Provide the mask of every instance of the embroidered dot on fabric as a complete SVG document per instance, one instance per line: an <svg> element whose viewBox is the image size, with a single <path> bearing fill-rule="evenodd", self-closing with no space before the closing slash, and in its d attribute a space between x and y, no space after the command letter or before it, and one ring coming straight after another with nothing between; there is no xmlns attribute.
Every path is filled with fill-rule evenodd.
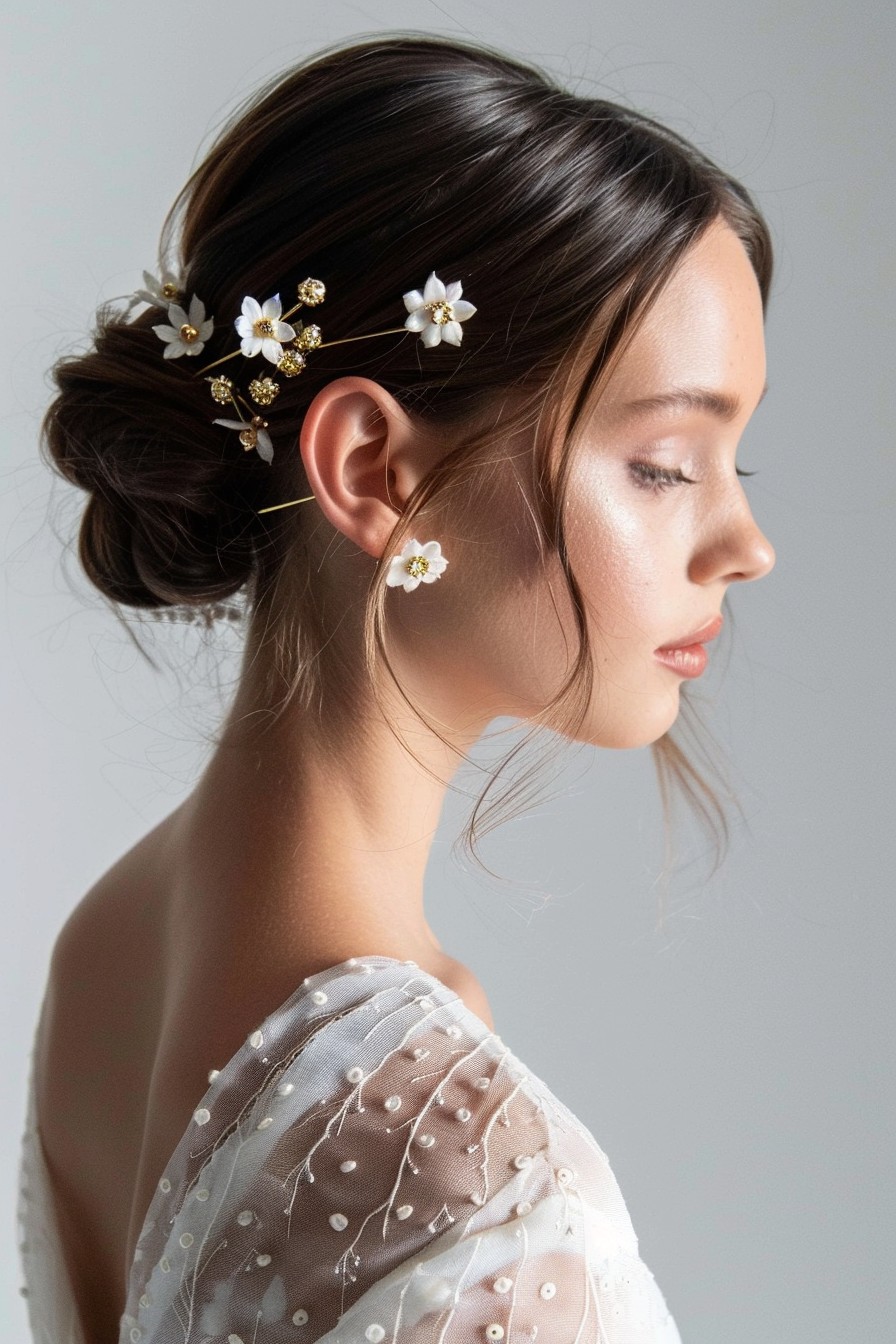
<svg viewBox="0 0 896 1344"><path fill-rule="evenodd" d="M312 1001L317 1005L322 1005L328 1001L328 996L323 990L315 990L311 996Z"/></svg>
<svg viewBox="0 0 896 1344"><path fill-rule="evenodd" d="M159 1266L163 1273L167 1273L170 1272L171 1266L169 1258L166 1256L162 1256L159 1262Z"/></svg>
<svg viewBox="0 0 896 1344"><path fill-rule="evenodd" d="M203 1202L208 1201L210 1193L208 1189L202 1186L195 1191L195 1197L198 1201Z"/></svg>
<svg viewBox="0 0 896 1344"><path fill-rule="evenodd" d="M531 1213L533 1205L528 1201L521 1201L516 1206L515 1211L518 1216L524 1216Z"/></svg>
<svg viewBox="0 0 896 1344"><path fill-rule="evenodd" d="M524 1169L531 1165L532 1159L530 1155L524 1154L519 1154L513 1160L513 1165L520 1170Z"/></svg>
<svg viewBox="0 0 896 1344"><path fill-rule="evenodd" d="M413 1206L408 1204L397 1207L396 1212L396 1217L400 1220L405 1220L413 1213Z"/></svg>
<svg viewBox="0 0 896 1344"><path fill-rule="evenodd" d="M256 1256L256 1264L261 1267L265 1267L271 1263L272 1256L266 1253L262 1253Z"/></svg>
<svg viewBox="0 0 896 1344"><path fill-rule="evenodd" d="M208 1074L208 1082L211 1083L215 1081L220 1075L220 1070L216 1069L211 1069Z"/></svg>
<svg viewBox="0 0 896 1344"><path fill-rule="evenodd" d="M355 1170L357 1166L357 1162L352 1159L347 1159L340 1164L340 1171L347 1173Z"/></svg>
<svg viewBox="0 0 896 1344"><path fill-rule="evenodd" d="M420 1134L417 1138L417 1142L419 1146L426 1148L432 1147L436 1142L434 1136L427 1134Z"/></svg>
<svg viewBox="0 0 896 1344"><path fill-rule="evenodd" d="M162 1192L167 1193L171 1191L171 1182L167 1177L163 1177L159 1182L159 1188Z"/></svg>
<svg viewBox="0 0 896 1344"><path fill-rule="evenodd" d="M353 1084L362 1081L364 1077L364 1073L363 1069L357 1066L354 1066L346 1072L346 1079Z"/></svg>
<svg viewBox="0 0 896 1344"><path fill-rule="evenodd" d="M402 1103L401 1097L397 1095L391 1095L385 1099L384 1104L385 1109L391 1112L400 1108Z"/></svg>
<svg viewBox="0 0 896 1344"><path fill-rule="evenodd" d="M328 1220L330 1224L335 1230L340 1231L344 1230L348 1224L348 1219L345 1214L338 1212L330 1215Z"/></svg>
<svg viewBox="0 0 896 1344"><path fill-rule="evenodd" d="M253 1212L247 1209L240 1212L237 1216L237 1223L243 1226L248 1226L253 1222L254 1216Z"/></svg>
<svg viewBox="0 0 896 1344"><path fill-rule="evenodd" d="M557 1169L556 1174L558 1183L562 1185L567 1185L574 1179L574 1172L569 1168L564 1166Z"/></svg>
<svg viewBox="0 0 896 1344"><path fill-rule="evenodd" d="M294 1325L299 1326L306 1324L309 1319L309 1315L307 1311L303 1309L298 1309L293 1314L291 1319Z"/></svg>
<svg viewBox="0 0 896 1344"><path fill-rule="evenodd" d="M189 1248L193 1244L194 1240L193 1234L186 1232L180 1235L179 1242L180 1246L185 1249Z"/></svg>
<svg viewBox="0 0 896 1344"><path fill-rule="evenodd" d="M479 1090L486 1090L490 1086L491 1080L488 1076L482 1076L476 1080L474 1086Z"/></svg>
<svg viewBox="0 0 896 1344"><path fill-rule="evenodd" d="M455 1039L460 1037L462 1033L460 1027L455 1024L451 1024L445 1027L445 1033L449 1036Z"/></svg>
<svg viewBox="0 0 896 1344"><path fill-rule="evenodd" d="M494 1291L499 1294L505 1294L510 1291L513 1285L513 1281L510 1277L502 1276L495 1280L492 1286Z"/></svg>
<svg viewBox="0 0 896 1344"><path fill-rule="evenodd" d="M129 1338L135 1344L142 1338L142 1332L140 1328L136 1326L131 1328Z"/></svg>
<svg viewBox="0 0 896 1344"><path fill-rule="evenodd" d="M205 1125L211 1119L211 1114L209 1110L203 1106L194 1110L193 1118L196 1124L200 1126Z"/></svg>
<svg viewBox="0 0 896 1344"><path fill-rule="evenodd" d="M485 1327L485 1335L487 1339L497 1341L503 1339L504 1335L504 1328L498 1323L492 1323Z"/></svg>
<svg viewBox="0 0 896 1344"><path fill-rule="evenodd" d="M270 1127L273 1123L273 1117L265 1117L256 1126L257 1130L264 1130Z"/></svg>
<svg viewBox="0 0 896 1344"><path fill-rule="evenodd" d="M463 1106L455 1111L455 1115L458 1120L462 1122L467 1122L471 1117L471 1111Z"/></svg>
<svg viewBox="0 0 896 1344"><path fill-rule="evenodd" d="M248 1039L249 1045L254 1049L260 1048L264 1042L264 1037L262 1031L259 1029L252 1033Z"/></svg>
<svg viewBox="0 0 896 1344"><path fill-rule="evenodd" d="M547 1281L542 1284L539 1290L539 1294L542 1299L549 1300L555 1296L556 1292L556 1286L552 1281Z"/></svg>
<svg viewBox="0 0 896 1344"><path fill-rule="evenodd" d="M371 1342L371 1344L378 1344L385 1338L385 1330L379 1323L372 1323L365 1329L365 1339Z"/></svg>
<svg viewBox="0 0 896 1344"><path fill-rule="evenodd" d="M428 1057L430 1053L430 1051L423 1047L416 1047L412 1053L415 1060L420 1061Z"/></svg>
<svg viewBox="0 0 896 1344"><path fill-rule="evenodd" d="M278 1085L276 1089L276 1093L278 1096L285 1097L291 1095L294 1090L294 1084L290 1082L283 1082Z"/></svg>

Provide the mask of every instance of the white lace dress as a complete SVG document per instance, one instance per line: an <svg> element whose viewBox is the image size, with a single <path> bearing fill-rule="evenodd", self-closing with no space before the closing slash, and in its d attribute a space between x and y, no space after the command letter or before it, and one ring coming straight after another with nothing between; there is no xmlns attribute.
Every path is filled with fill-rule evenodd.
<svg viewBox="0 0 896 1344"><path fill-rule="evenodd" d="M679 1333L652 1274L639 1257L636 1234L606 1156L587 1129L449 988L408 961L371 955L350 960L310 977L252 1033L231 1060L211 1073L188 1128L167 1164L146 1215L132 1267L119 1344L472 1344L476 1341L539 1344L680 1344ZM81 1331L55 1228L47 1176L34 1119L31 1083L20 1169L20 1250L31 1329L36 1344L90 1344Z"/></svg>

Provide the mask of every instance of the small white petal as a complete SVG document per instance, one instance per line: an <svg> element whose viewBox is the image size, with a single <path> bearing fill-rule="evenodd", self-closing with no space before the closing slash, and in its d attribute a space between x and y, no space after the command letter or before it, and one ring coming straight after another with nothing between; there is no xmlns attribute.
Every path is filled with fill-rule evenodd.
<svg viewBox="0 0 896 1344"><path fill-rule="evenodd" d="M458 322L453 321L443 325L442 330L442 339L448 343L455 346L460 346L463 336L462 328Z"/></svg>
<svg viewBox="0 0 896 1344"><path fill-rule="evenodd" d="M235 321L235 327L238 334L243 338L254 336L254 328L252 320L245 316L240 316Z"/></svg>
<svg viewBox="0 0 896 1344"><path fill-rule="evenodd" d="M255 299L251 296L247 296L243 299L241 312L243 316L253 322L259 319L262 315L261 307Z"/></svg>
<svg viewBox="0 0 896 1344"><path fill-rule="evenodd" d="M275 321L280 318L282 310L282 306L279 293L265 301L262 307L262 315L269 320Z"/></svg>
<svg viewBox="0 0 896 1344"><path fill-rule="evenodd" d="M427 280L424 290L424 303L429 304L438 301L445 301L446 297L446 289L444 284L433 271Z"/></svg>
<svg viewBox="0 0 896 1344"><path fill-rule="evenodd" d="M236 420L220 419L215 419L212 423L233 429L242 430L249 426L245 422Z"/></svg>
<svg viewBox="0 0 896 1344"><path fill-rule="evenodd" d="M403 300L408 311L411 313L418 309L423 308L424 304L424 298L421 290L413 290L403 294Z"/></svg>
<svg viewBox="0 0 896 1344"><path fill-rule="evenodd" d="M459 322L465 321L475 313L477 309L474 305L465 300L460 300L453 304L454 319Z"/></svg>
<svg viewBox="0 0 896 1344"><path fill-rule="evenodd" d="M178 328L183 325L190 323L190 319L184 309L179 305L172 303L168 309L168 316L171 323Z"/></svg>
<svg viewBox="0 0 896 1344"><path fill-rule="evenodd" d="M173 342L166 346L163 352L163 357L167 359L177 358L186 353L187 347L181 342Z"/></svg>
<svg viewBox="0 0 896 1344"><path fill-rule="evenodd" d="M198 329L205 320L205 304L194 294L190 301L189 314L189 323Z"/></svg>
<svg viewBox="0 0 896 1344"><path fill-rule="evenodd" d="M432 323L423 330L421 335L421 339L424 345L430 348L438 345L441 341L444 327L436 323Z"/></svg>
<svg viewBox="0 0 896 1344"><path fill-rule="evenodd" d="M405 591L410 592L418 587L421 580L419 576L405 575L405 580L403 586Z"/></svg>
<svg viewBox="0 0 896 1344"><path fill-rule="evenodd" d="M438 541L432 540L423 545L419 553L423 555L429 560L441 556L441 546Z"/></svg>
<svg viewBox="0 0 896 1344"><path fill-rule="evenodd" d="M274 336L278 341L283 342L293 339L296 334L295 329L288 323L280 321L274 321Z"/></svg>
<svg viewBox="0 0 896 1344"><path fill-rule="evenodd" d="M462 296L462 284L459 280L451 283L447 286L446 293L447 301L453 305Z"/></svg>
<svg viewBox="0 0 896 1344"><path fill-rule="evenodd" d="M267 462L271 462L273 458L273 448L272 441L268 432L262 429L257 431L257 450L261 458Z"/></svg>
<svg viewBox="0 0 896 1344"><path fill-rule="evenodd" d="M276 340L272 338L264 338L260 341L261 351L265 359L276 365L283 356L283 352L281 344Z"/></svg>
<svg viewBox="0 0 896 1344"><path fill-rule="evenodd" d="M245 336L241 342L241 352L246 357L253 357L258 354L262 346L262 342L261 338L250 336Z"/></svg>
<svg viewBox="0 0 896 1344"><path fill-rule="evenodd" d="M429 325L430 321L429 315L423 307L408 316L404 324L407 329L415 332L419 332L423 330Z"/></svg>
<svg viewBox="0 0 896 1344"><path fill-rule="evenodd" d="M142 273L144 283L147 289L151 291L157 291L161 288L160 284L152 274L145 270Z"/></svg>
<svg viewBox="0 0 896 1344"><path fill-rule="evenodd" d="M179 331L171 326L165 325L158 325L153 327L153 331L163 340L167 342L173 341L179 339Z"/></svg>
<svg viewBox="0 0 896 1344"><path fill-rule="evenodd" d="M204 321L199 329L200 333L200 337L203 342L209 339L214 328L213 320L209 319Z"/></svg>
<svg viewBox="0 0 896 1344"><path fill-rule="evenodd" d="M195 356L201 353L204 348L204 343L201 339L193 342L186 344L185 353L189 356Z"/></svg>

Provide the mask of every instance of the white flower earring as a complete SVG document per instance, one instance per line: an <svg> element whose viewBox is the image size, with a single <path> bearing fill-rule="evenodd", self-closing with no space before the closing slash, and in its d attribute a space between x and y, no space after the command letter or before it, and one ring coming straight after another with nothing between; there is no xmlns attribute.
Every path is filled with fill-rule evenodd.
<svg viewBox="0 0 896 1344"><path fill-rule="evenodd" d="M433 583L441 576L449 562L442 554L440 543L434 540L422 544L414 537L406 543L400 553L392 558L386 580L387 585L391 587L403 586L404 590L408 592L413 591L421 583Z"/></svg>

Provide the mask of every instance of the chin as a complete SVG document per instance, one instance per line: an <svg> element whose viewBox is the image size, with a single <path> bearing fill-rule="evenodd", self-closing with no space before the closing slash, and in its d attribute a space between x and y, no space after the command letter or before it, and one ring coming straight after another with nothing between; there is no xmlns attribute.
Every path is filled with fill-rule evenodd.
<svg viewBox="0 0 896 1344"><path fill-rule="evenodd" d="M642 702L619 708L601 718L596 713L589 724L584 724L576 739L589 743L594 746L619 750L631 750L647 747L664 736L677 720L680 706L677 687L673 695L655 699L649 707Z"/></svg>

